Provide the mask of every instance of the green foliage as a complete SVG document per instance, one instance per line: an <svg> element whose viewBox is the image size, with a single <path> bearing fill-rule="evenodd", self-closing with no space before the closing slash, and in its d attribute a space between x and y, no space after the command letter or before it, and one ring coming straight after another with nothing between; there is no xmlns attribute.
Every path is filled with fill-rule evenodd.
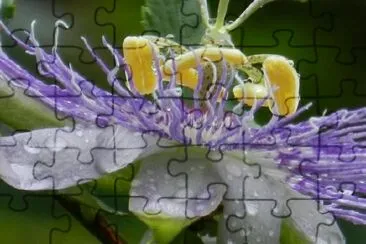
<svg viewBox="0 0 366 244"><path fill-rule="evenodd" d="M65 121L58 120L55 116L53 111L49 108L40 102L24 94L25 91L18 88L11 88L7 85L8 81L0 80L0 122L5 124L14 129L23 130L29 130L37 128L43 128L52 126L55 127L60 127L64 125Z"/></svg>
<svg viewBox="0 0 366 244"><path fill-rule="evenodd" d="M4 20L13 18L15 13L15 9L16 7L13 0L4 0L1 2L0 9L1 7L0 12L1 18Z"/></svg>
<svg viewBox="0 0 366 244"><path fill-rule="evenodd" d="M180 0L146 0L145 6L142 7L142 23L146 32L152 32L152 34L156 34L164 37L168 35L173 35L175 40L183 45L196 44L200 43L205 30L205 29L199 17L200 15L200 7L197 0L188 0L184 1ZM156 33L157 30L160 33Z"/></svg>
<svg viewBox="0 0 366 244"><path fill-rule="evenodd" d="M282 222L281 226L280 243L283 244L294 244L292 243L301 244L310 244L311 242L304 234L295 228L295 226L290 219L284 219Z"/></svg>

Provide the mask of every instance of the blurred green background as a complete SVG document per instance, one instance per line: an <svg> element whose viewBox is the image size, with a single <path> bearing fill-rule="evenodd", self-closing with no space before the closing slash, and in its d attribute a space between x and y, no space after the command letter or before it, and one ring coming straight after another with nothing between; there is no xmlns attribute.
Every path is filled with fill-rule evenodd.
<svg viewBox="0 0 366 244"><path fill-rule="evenodd" d="M280 1L269 4L261 9L240 28L233 32L235 43L247 54L271 53L284 55L293 60L301 76L301 105L312 101L314 105L310 111L302 116L303 119L315 115L321 115L325 109L333 111L343 108L356 108L366 105L366 31L364 24L366 13L366 2L361 0L314 0L304 4L290 1ZM17 0L16 4L15 17L7 23L11 29L29 29L32 20L37 20L36 35L40 43L49 49L54 41L54 22L60 18L72 26L69 30L60 30L59 46L58 50L65 62L71 62L74 68L100 86L107 88L105 76L93 61L82 44L80 36L86 37L91 45L112 65L111 57L102 46L101 38L103 34L114 46L121 46L124 37L131 35L139 35L143 33L140 10L144 0L102 0ZM46 194L17 191L1 183L0 188L0 243L99 243L97 239L89 234L71 215ZM13 44L10 40L3 38L3 49L36 75L34 58L25 54L20 48L7 46ZM366 238L365 227L352 225L343 221L339 221L349 243L364 243ZM249 4L248 0L231 0L228 17L233 20ZM209 1L212 12L216 10L217 1ZM127 223L121 223L121 228L129 228ZM19 30L19 36L24 37Z"/></svg>

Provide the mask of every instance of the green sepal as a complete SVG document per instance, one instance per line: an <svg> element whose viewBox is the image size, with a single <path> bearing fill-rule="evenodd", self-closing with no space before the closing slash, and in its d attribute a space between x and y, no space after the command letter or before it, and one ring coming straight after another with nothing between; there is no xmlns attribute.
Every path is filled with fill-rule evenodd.
<svg viewBox="0 0 366 244"><path fill-rule="evenodd" d="M283 244L294 244L292 243L301 244L308 244L312 243L308 236L303 233L295 227L295 225L291 219L284 219L281 224L280 243Z"/></svg>
<svg viewBox="0 0 366 244"><path fill-rule="evenodd" d="M149 227L152 232L152 240L150 240L150 243L155 243L164 244L169 243L182 232L183 229L188 226L192 223L197 220L197 218L191 219L186 218L184 219L172 218L166 217L162 215L157 216L155 215L143 215L134 213L135 215L145 223Z"/></svg>
<svg viewBox="0 0 366 244"><path fill-rule="evenodd" d="M192 44L196 45L200 43L205 31L205 27L198 16L200 16L200 7L198 1L194 0L146 0L145 5L141 8L142 16L142 24L145 31L164 37L168 35L173 35L175 40L181 44L186 45Z"/></svg>
<svg viewBox="0 0 366 244"><path fill-rule="evenodd" d="M48 107L35 99L24 94L25 90L18 88L9 86L7 81L0 80L0 121L10 127L16 130L30 130L38 128L53 127L61 127L66 124L66 120L61 120L57 119L54 112Z"/></svg>

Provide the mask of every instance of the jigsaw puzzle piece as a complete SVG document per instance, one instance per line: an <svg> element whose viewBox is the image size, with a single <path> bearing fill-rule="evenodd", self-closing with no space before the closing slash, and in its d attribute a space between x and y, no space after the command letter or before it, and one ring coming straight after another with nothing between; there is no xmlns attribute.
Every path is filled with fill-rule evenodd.
<svg viewBox="0 0 366 244"><path fill-rule="evenodd" d="M226 227L223 232L222 237L228 241L232 241L234 243L275 243L279 238L281 219L272 215L272 212L275 208L276 203L274 199L276 193L279 189L274 189L272 194L268 196L269 190L268 192L269 185L262 193L263 187L259 186L261 184L269 184L261 179L264 176L260 176L258 179L250 177L245 179L243 189L243 198L228 202L224 200L224 212L219 224ZM248 181L254 181L256 185L248 185ZM259 193L261 197L259 199Z"/></svg>
<svg viewBox="0 0 366 244"><path fill-rule="evenodd" d="M99 29L107 30L109 31L104 31L102 35L104 35L110 40L113 47L119 47L119 51L123 49L121 48L123 39L126 37L126 33L130 33L127 35L139 35L143 32L141 24L137 21L131 21L131 19L136 19L136 16L140 16L141 12L140 8L145 2L141 0L128 3L128 10L130 11L125 11L127 4L125 1L110 0L102 6L95 8L95 13L94 15L95 19L95 23ZM128 25L122 24L124 23L128 23ZM121 16L122 11L124 13Z"/></svg>
<svg viewBox="0 0 366 244"><path fill-rule="evenodd" d="M339 48L335 47L316 47L317 57L316 62L304 60L299 63L299 73L306 77L310 76L311 74L315 74L317 87L314 88L317 94L320 105L321 109L330 108L339 108L339 101L342 101L342 106L347 107L354 107L361 103L362 105L365 96L363 92L366 88L366 84L363 80L364 74L363 67L366 65L362 58L357 59L358 63L340 63L335 60ZM323 72L325 67L332 71L327 73Z"/></svg>
<svg viewBox="0 0 366 244"><path fill-rule="evenodd" d="M124 167L133 161L139 156L145 155L157 149L157 146L152 143L148 144L143 139L141 134L136 134L121 126L102 128L91 125L85 127L44 129L25 133L17 134L12 137L5 137L1 138L1 143L15 140L17 145L10 147L0 147L1 167L5 173L2 175L4 180L15 187L32 190L45 189L64 188L86 179L92 180L102 174L108 173ZM145 139L149 136L145 135Z"/></svg>
<svg viewBox="0 0 366 244"><path fill-rule="evenodd" d="M0 192L6 192L10 195L6 197L0 193L0 212L2 219L0 225L3 229L8 228L9 230L22 229L22 234L18 235L11 231L3 232L1 237L1 241L7 243L24 243L28 242L55 243L61 243L65 242L72 243L79 243L85 241L89 243L98 243L98 240L87 232L85 228L69 213L57 203L52 192L37 192L19 191L9 187L1 181L0 186Z"/></svg>
<svg viewBox="0 0 366 244"><path fill-rule="evenodd" d="M190 220L194 218L207 215L214 210L220 203L226 187L217 181L218 175L212 169L207 166L205 161L200 158L192 158L194 154L189 154L183 151L172 148L166 154L154 155L142 161L140 170L136 177L132 183L130 203L130 209L136 213L150 215L157 215L159 214L171 216L176 216L177 218ZM198 179L201 184L196 184ZM191 160L186 160L188 156Z"/></svg>
<svg viewBox="0 0 366 244"><path fill-rule="evenodd" d="M23 16L20 18L13 18L9 23L10 29L14 29L12 33L21 33L29 29L30 24L33 20L37 21L38 29L42 30L42 34L38 35L38 39L41 46L46 47L52 47L55 41L53 37L55 29L55 23L57 20L61 20L71 25L73 24L72 20L72 16L66 15L55 17L53 1L48 1L43 3L41 8L38 1L34 1L20 0L16 2L16 16ZM16 46L15 42L11 40L4 35L2 39L2 48L10 50Z"/></svg>
<svg viewBox="0 0 366 244"><path fill-rule="evenodd" d="M353 64L356 62L356 58L351 50L355 47L365 47L365 32L363 26L364 15L362 13L364 9L364 5L358 1L349 1L347 2L339 0L335 1L312 1L312 11L317 15L328 14L332 15L332 19L331 28L324 29L319 27L316 31L316 45L320 47L331 47L336 48L336 54L334 58L334 61L345 64ZM355 11L357 9L360 11Z"/></svg>
<svg viewBox="0 0 366 244"><path fill-rule="evenodd" d="M96 61L90 56L84 56L88 53L87 49L83 46L79 37L84 36L92 43L99 43L99 45L95 44L92 45L92 50L105 49L101 44L103 34L104 35L110 36L114 34L114 30L105 26L99 25L96 22L96 14L99 8L104 8L113 3L113 0L109 0L102 3L98 1L80 1L72 3L65 3L64 1L56 0L52 0L54 15L57 17L68 15L72 18L72 23L66 23L71 27L66 30L61 30L59 43L60 47L76 48L80 49L79 53L74 51L74 55L78 53L79 62L88 64ZM90 31L85 32L86 25ZM83 5L89 5L86 9Z"/></svg>
<svg viewBox="0 0 366 244"><path fill-rule="evenodd" d="M129 191L131 186L131 183L135 177L137 172L138 168L135 164L130 164L125 168L113 173L107 175L102 177L97 180L92 181L85 185L81 188L83 191L87 190L89 194L95 197L102 202L101 208L104 210L108 210L109 213L116 213L127 212L128 210Z"/></svg>
<svg viewBox="0 0 366 244"><path fill-rule="evenodd" d="M298 46L314 46L314 29L319 28L323 28L327 29L331 27L331 15L325 15L315 16L312 10L312 2L302 3L293 1L291 2L275 2L267 5L260 9L246 21L245 26L233 32L234 39L238 47L242 47L247 54L247 48L274 48L278 46L278 41L274 35L280 29L292 33L291 43ZM241 14L241 11L252 1L247 1L244 8L242 0L235 3L234 1L229 10L230 15L228 19L234 19ZM268 21L273 24L268 25Z"/></svg>

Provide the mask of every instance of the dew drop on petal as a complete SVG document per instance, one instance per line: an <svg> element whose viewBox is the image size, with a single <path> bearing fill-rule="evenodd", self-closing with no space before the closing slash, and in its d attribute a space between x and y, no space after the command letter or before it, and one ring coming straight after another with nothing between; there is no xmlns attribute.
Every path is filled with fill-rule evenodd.
<svg viewBox="0 0 366 244"><path fill-rule="evenodd" d="M60 138L57 138L56 141L53 137L49 137L46 141L46 143L45 144L48 149L55 152L58 152L62 150L67 146L66 141Z"/></svg>
<svg viewBox="0 0 366 244"><path fill-rule="evenodd" d="M342 236L341 237L338 233L332 232L333 233L329 233L327 237L327 242L325 243L333 244L344 243Z"/></svg>
<svg viewBox="0 0 366 244"><path fill-rule="evenodd" d="M198 212L202 212L205 208L206 207L202 204L200 204L196 206L196 208Z"/></svg>
<svg viewBox="0 0 366 244"><path fill-rule="evenodd" d="M174 195L175 197L180 198L185 198L186 196L186 190L187 189L183 188L177 191L176 192Z"/></svg>
<svg viewBox="0 0 366 244"><path fill-rule="evenodd" d="M248 214L253 216L257 214L258 212L258 204L251 202L247 202L245 203L246 209Z"/></svg>
<svg viewBox="0 0 366 244"><path fill-rule="evenodd" d="M76 135L80 137L84 136L83 135L83 131L82 130L78 130L77 132L76 130Z"/></svg>
<svg viewBox="0 0 366 244"><path fill-rule="evenodd" d="M180 187L185 187L186 185L185 180L180 179L179 181L178 179L177 185Z"/></svg>
<svg viewBox="0 0 366 244"><path fill-rule="evenodd" d="M272 230L270 230L268 234L269 234L270 238L271 237L274 235L274 231Z"/></svg>
<svg viewBox="0 0 366 244"><path fill-rule="evenodd" d="M39 154L40 152L40 148L32 147L27 146L29 145L24 145L24 150L31 154Z"/></svg>
<svg viewBox="0 0 366 244"><path fill-rule="evenodd" d="M225 165L227 172L228 170L228 173L236 177L240 177L242 175L242 171L241 171L240 167L236 166L238 165L232 164L227 164Z"/></svg>
<svg viewBox="0 0 366 244"><path fill-rule="evenodd" d="M136 180L136 179L132 181L131 185L134 187L140 186L141 185L141 181L140 180Z"/></svg>

